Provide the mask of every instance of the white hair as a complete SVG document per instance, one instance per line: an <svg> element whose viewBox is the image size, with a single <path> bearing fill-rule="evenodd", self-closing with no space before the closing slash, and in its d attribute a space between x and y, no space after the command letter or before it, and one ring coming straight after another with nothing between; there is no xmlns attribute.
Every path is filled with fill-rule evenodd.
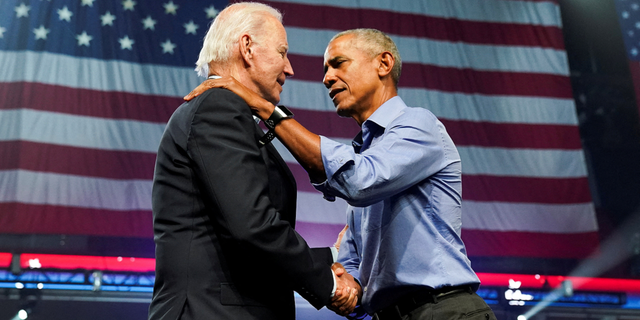
<svg viewBox="0 0 640 320"><path fill-rule="evenodd" d="M197 71L199 76L207 77L209 74L209 63L211 62L223 64L231 58L233 50L238 44L240 37L244 34L249 34L254 38L254 42L258 42L264 36L264 32L260 32L265 22L265 16L272 16L282 23L282 14L277 10L265 4L253 2L243 2L230 5L218 14L214 20L205 36L203 46L200 52L195 71Z"/></svg>

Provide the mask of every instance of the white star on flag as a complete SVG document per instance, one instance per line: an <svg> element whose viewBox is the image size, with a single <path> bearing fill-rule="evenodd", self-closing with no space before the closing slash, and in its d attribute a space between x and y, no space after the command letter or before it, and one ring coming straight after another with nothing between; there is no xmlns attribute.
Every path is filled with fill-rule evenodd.
<svg viewBox="0 0 640 320"><path fill-rule="evenodd" d="M24 17L28 17L28 11L30 10L30 6L27 6L23 3L21 3L20 6L14 8L15 12L16 10L17 18Z"/></svg>
<svg viewBox="0 0 640 320"><path fill-rule="evenodd" d="M166 14L171 14L176 15L177 11L177 10L179 7L172 2L174 1L170 1L170 2L163 4L165 11Z"/></svg>
<svg viewBox="0 0 640 320"><path fill-rule="evenodd" d="M93 37L87 34L86 31L83 31L83 33L76 36L76 38L78 41L78 46L86 45L87 47L91 45L90 44L89 42L91 41Z"/></svg>
<svg viewBox="0 0 640 320"><path fill-rule="evenodd" d="M58 9L57 12L59 16L59 20L65 20L69 22L71 21L71 18L73 14L67 7L68 6L64 6L62 9Z"/></svg>
<svg viewBox="0 0 640 320"><path fill-rule="evenodd" d="M113 26L113 22L116 18L116 16L112 15L108 10L104 15L100 16L102 26L108 25Z"/></svg>
<svg viewBox="0 0 640 320"><path fill-rule="evenodd" d="M118 41L120 42L121 48L123 50L125 49L132 50L132 46L135 42L135 41L131 39L126 35L125 36L125 37L119 39Z"/></svg>
<svg viewBox="0 0 640 320"><path fill-rule="evenodd" d="M42 25L38 28L33 30L35 35L35 38L36 40L41 39L45 40L47 39L47 35L50 31L51 30L47 29Z"/></svg>
<svg viewBox="0 0 640 320"><path fill-rule="evenodd" d="M209 6L211 7L205 8L206 15L207 13L207 18L211 19L215 17L218 13L218 10L213 6Z"/></svg>
<svg viewBox="0 0 640 320"><path fill-rule="evenodd" d="M122 2L123 6L125 10L129 10L133 11L134 9L134 7L137 3L134 1L130 0L126 0Z"/></svg>
<svg viewBox="0 0 640 320"><path fill-rule="evenodd" d="M83 6L88 6L92 7L95 0L83 0L81 1L82 5Z"/></svg>
<svg viewBox="0 0 640 320"><path fill-rule="evenodd" d="M4 37L4 33L6 30L6 28L2 27L0 27L0 38L3 38Z"/></svg>
<svg viewBox="0 0 640 320"><path fill-rule="evenodd" d="M148 29L155 30L155 25L157 22L150 17L152 16L148 16L142 21L145 30Z"/></svg>
<svg viewBox="0 0 640 320"><path fill-rule="evenodd" d="M198 25L194 24L193 20L190 20L189 23L187 23L183 25L185 29L185 34L187 34L191 33L195 35L196 34L196 30L200 27Z"/></svg>
<svg viewBox="0 0 640 320"><path fill-rule="evenodd" d="M164 43L161 43L161 48L162 46L163 53L168 53L173 54L175 49L176 45L172 43L168 38Z"/></svg>

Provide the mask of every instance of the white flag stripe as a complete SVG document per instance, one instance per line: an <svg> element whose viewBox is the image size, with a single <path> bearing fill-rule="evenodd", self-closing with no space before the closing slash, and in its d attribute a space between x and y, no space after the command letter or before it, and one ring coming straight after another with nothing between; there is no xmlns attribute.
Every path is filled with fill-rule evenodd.
<svg viewBox="0 0 640 320"><path fill-rule="evenodd" d="M0 170L0 190L12 190L12 192L0 192L0 202L14 202L32 204L41 204L128 211L133 210L151 210L151 194L152 180L120 180L51 173L37 172L25 170Z"/></svg>
<svg viewBox="0 0 640 320"><path fill-rule="evenodd" d="M584 164L584 157L581 150L532 149L470 147L465 147L457 146L461 158L463 174L476 175L485 175L519 177L550 178L569 178L586 177L587 173ZM274 140L273 144L286 162L296 164L298 163L290 152L278 141ZM330 138L339 142L351 145L350 140L342 138Z"/></svg>
<svg viewBox="0 0 640 320"><path fill-rule="evenodd" d="M15 110L0 110L0 141L20 140L96 149L117 150L124 150L156 153L158 148L165 125L140 121L128 120L117 120L33 110L25 109L17 109Z"/></svg>
<svg viewBox="0 0 640 320"><path fill-rule="evenodd" d="M496 122L511 123L544 124L577 125L577 119L573 100L567 99L536 97L524 97L474 94L450 93L434 90L400 87L398 92L407 105L415 107L423 107L428 109L441 119L474 121L479 122ZM320 81L314 82L289 79L285 83L283 92L281 94L281 103L299 109L318 111L329 111L335 114L335 108L328 95L328 91Z"/></svg>
<svg viewBox="0 0 640 320"><path fill-rule="evenodd" d="M140 81L137 86L121 81L107 81L101 78L97 72L81 76L76 72L69 72L78 68L76 64L85 69L97 68L103 70L109 69L124 70L133 74L147 74L156 68L119 61L104 61L86 58L76 58L52 53L18 52L0 51L0 70L13 70L12 64L29 66L36 63L57 67L66 72L56 72L43 68L33 74L22 71L0 73L0 82L26 81L84 89L182 97L202 81L190 68L157 67L164 71L162 76L157 75L151 78L163 79L149 87L142 86L148 81ZM567 124L576 125L575 107L572 100L551 98L502 96L493 96L477 94L449 93L433 90L400 87L399 93L408 105L425 107L431 110L435 115L444 119L478 121L522 123ZM295 108L311 110L334 112L335 109L321 80L314 82L297 80L293 78L286 81L281 97L281 102ZM126 77L117 79L129 79Z"/></svg>
<svg viewBox="0 0 640 320"><path fill-rule="evenodd" d="M585 203L564 205L560 204L542 204L465 201L462 206L463 210L462 223L463 230L480 230L553 233L577 233L598 231L597 224L593 217L593 203ZM348 205L344 200L338 199L334 202L329 202L323 199L320 193L298 192L298 220L307 222L342 225L346 222L346 212Z"/></svg>
<svg viewBox="0 0 640 320"><path fill-rule="evenodd" d="M0 188L12 191L0 193L0 202L14 202L32 204L42 204L114 210L151 210L151 180L119 180L73 176L60 174L36 172L24 170L0 171ZM463 201L463 228L502 231L514 231L572 233L596 231L597 226L592 216L593 208L592 203L566 205L532 204L491 202ZM343 200L328 202L318 193L298 192L298 221L333 224L344 224L347 205Z"/></svg>
<svg viewBox="0 0 640 320"><path fill-rule="evenodd" d="M464 174L481 175L509 176L549 178L565 178L586 177L587 175L584 156L582 150L527 149L503 148L469 147L460 147L459 145L458 149L462 162L462 170Z"/></svg>
<svg viewBox="0 0 640 320"><path fill-rule="evenodd" d="M525 1L507 1L485 0L478 1L460 0L399 1L394 0L277 0L273 2L300 3L314 5L331 6L344 8L380 10L411 14L416 14L444 18L454 18L464 20L527 24L561 27L561 18L558 6L550 1L541 2Z"/></svg>
<svg viewBox="0 0 640 320"><path fill-rule="evenodd" d="M342 225L346 224L346 214L347 204L345 200L337 198L335 202L330 202L324 199L320 192L310 192L298 191L297 196L297 221L301 221L315 223L338 224Z"/></svg>
<svg viewBox="0 0 640 320"><path fill-rule="evenodd" d="M165 125L131 120L116 120L23 109L16 110L0 110L0 141L20 140L105 150L124 150L156 153ZM530 149L475 147L458 146L463 164L463 174L485 174L503 176L544 177L581 177L586 176L583 153L578 150ZM275 142L276 147L286 161L295 163L295 159L279 142ZM350 145L350 140L340 136L339 141ZM37 126L40 130L31 130Z"/></svg>
<svg viewBox="0 0 640 320"><path fill-rule="evenodd" d="M182 97L202 82L203 78L199 78L192 68L163 66L146 64L141 64L115 60L101 60L90 58L80 58L56 53L25 51L20 52L12 51L0 51L0 82L15 82L24 81L63 86L74 88L121 92L176 97Z"/></svg>
<svg viewBox="0 0 640 320"><path fill-rule="evenodd" d="M594 232L598 230L597 223L593 216L594 210L593 203L565 204L534 204L491 202L463 201L463 229L502 231L539 232L550 233L573 233Z"/></svg>
<svg viewBox="0 0 640 320"><path fill-rule="evenodd" d="M404 63L416 63L433 65L442 67L467 68L476 70L541 73L560 75L569 75L566 51L548 48L469 44L461 42L453 42L414 37L393 35L389 35L396 44ZM290 48L289 53L311 56L323 56L326 47L330 40L337 32L333 30L301 28L288 26L286 29Z"/></svg>
<svg viewBox="0 0 640 320"><path fill-rule="evenodd" d="M202 81L191 68L136 64L127 62L110 60L106 61L89 58L80 58L45 52L18 52L0 51L0 69L12 71L0 73L0 81L6 82L15 81L29 81L77 88L159 95L164 96L181 97L190 91ZM404 62L427 62L435 65L460 68L470 67L479 70L500 70L512 72L543 72L566 75L568 71L565 52L551 49L470 45L418 39L409 37L399 37L397 40ZM289 28L290 52L316 56L322 56L329 39L334 35L334 31ZM102 72L90 72L90 70L109 70L116 75L108 78L101 77ZM456 57L452 52L473 52L462 57ZM325 37L327 41L319 42L317 37ZM465 46L464 51L457 46ZM499 59L492 58L498 54ZM424 57L418 56L422 52Z"/></svg>

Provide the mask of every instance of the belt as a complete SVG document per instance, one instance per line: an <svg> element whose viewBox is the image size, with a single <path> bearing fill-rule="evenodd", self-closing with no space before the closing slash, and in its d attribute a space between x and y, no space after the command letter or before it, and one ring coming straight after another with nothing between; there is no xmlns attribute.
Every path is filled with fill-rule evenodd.
<svg viewBox="0 0 640 320"><path fill-rule="evenodd" d="M399 320L404 316L421 306L427 303L436 303L439 301L452 297L458 293L474 293L473 289L468 285L463 286L451 286L440 288L436 290L422 290L408 294L399 299L393 304L374 313L371 320Z"/></svg>

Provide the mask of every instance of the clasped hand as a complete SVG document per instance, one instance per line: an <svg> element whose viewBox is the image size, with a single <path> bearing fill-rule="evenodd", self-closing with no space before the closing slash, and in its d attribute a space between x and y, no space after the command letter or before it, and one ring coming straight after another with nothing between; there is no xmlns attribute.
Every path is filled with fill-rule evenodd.
<svg viewBox="0 0 640 320"><path fill-rule="evenodd" d="M332 265L332 269L335 273L337 286L335 294L327 308L340 315L345 316L353 312L362 295L362 291L360 286L354 279L344 268L340 263L337 262Z"/></svg>

